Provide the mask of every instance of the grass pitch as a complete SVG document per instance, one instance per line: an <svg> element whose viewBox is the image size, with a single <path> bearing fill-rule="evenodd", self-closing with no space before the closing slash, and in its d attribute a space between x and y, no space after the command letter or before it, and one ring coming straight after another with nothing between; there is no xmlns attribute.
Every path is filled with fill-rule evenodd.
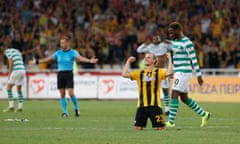
<svg viewBox="0 0 240 144"><path fill-rule="evenodd" d="M39 101L36 100L32 101L25 101L24 106L24 111L20 113L10 112L6 113L0 112L0 144L82 144L160 144L158 143L167 144L216 144L223 143L234 144L239 143L240 139L240 112L239 114L240 107L239 103L199 103L203 108L211 112L212 116L209 121L208 126L204 128L200 128L201 118L183 104L181 104L177 115L176 123L176 127L167 129L163 131L157 131L151 128L151 124L149 119L147 128L142 131L135 131L133 127L134 119L136 108L136 101L113 101L79 100L79 104L81 111L81 116L78 118L74 117L74 113L72 109L72 104L69 100L68 106L70 114L69 118L62 118L59 101L55 100L45 100ZM7 105L7 101L0 100L0 110L4 109ZM24 118L30 121L20 121Z"/></svg>

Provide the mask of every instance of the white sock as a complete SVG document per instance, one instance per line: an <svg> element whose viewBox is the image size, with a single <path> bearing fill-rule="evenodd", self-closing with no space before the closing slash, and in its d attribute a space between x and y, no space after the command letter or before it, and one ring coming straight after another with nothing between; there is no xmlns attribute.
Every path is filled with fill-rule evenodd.
<svg viewBox="0 0 240 144"><path fill-rule="evenodd" d="M22 109L23 107L23 103L18 103L18 109Z"/></svg>
<svg viewBox="0 0 240 144"><path fill-rule="evenodd" d="M13 108L14 106L14 101L9 101L9 108Z"/></svg>
<svg viewBox="0 0 240 144"><path fill-rule="evenodd" d="M167 107L169 106L165 107L165 112L169 111L169 107Z"/></svg>

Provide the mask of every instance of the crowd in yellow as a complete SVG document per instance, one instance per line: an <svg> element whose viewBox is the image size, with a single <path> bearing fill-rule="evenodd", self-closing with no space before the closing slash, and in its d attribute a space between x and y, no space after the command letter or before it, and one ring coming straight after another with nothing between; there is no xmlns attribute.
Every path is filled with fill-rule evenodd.
<svg viewBox="0 0 240 144"><path fill-rule="evenodd" d="M78 50L81 54L87 57L91 57L95 56L99 58L98 66L102 69L104 64L110 64L111 66L115 64L122 64L126 58L132 55L136 57L137 61L131 65L134 69L138 67L138 63L141 59L136 52L136 48L154 33L158 33L163 38L167 38L166 29L168 24L173 21L177 21L182 24L184 33L190 37L195 44L195 48L199 59L199 63L202 68L240 68L240 19L239 12L240 2L237 0L232 0L231 3L225 0L220 1L216 0L197 0L193 1L189 0L180 0L176 1L172 0L164 1L166 0L90 0L86 1L76 0L72 1L66 0L2 0L0 3L0 42L12 47L18 48L23 52L25 61L31 59L36 56L43 57L50 55L58 48L60 36L67 35L72 38L71 47ZM82 68L95 68L96 64L82 64ZM49 68L56 68L55 64L41 66L42 69ZM0 65L5 64L1 52L0 61Z"/></svg>

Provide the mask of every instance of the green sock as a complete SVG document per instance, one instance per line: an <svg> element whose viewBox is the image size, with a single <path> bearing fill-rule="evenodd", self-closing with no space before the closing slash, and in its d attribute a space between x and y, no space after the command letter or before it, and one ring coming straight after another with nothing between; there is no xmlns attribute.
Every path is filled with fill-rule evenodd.
<svg viewBox="0 0 240 144"><path fill-rule="evenodd" d="M193 110L198 114L201 116L204 116L206 112L192 99L190 98L188 98L187 102L185 104Z"/></svg>
<svg viewBox="0 0 240 144"><path fill-rule="evenodd" d="M18 94L18 101L19 103L23 103L23 95L21 91L19 91Z"/></svg>
<svg viewBox="0 0 240 144"><path fill-rule="evenodd" d="M177 112L179 106L179 102L178 99L172 99L170 103L170 109L169 118L168 119L171 124L173 124L175 120Z"/></svg>
<svg viewBox="0 0 240 144"><path fill-rule="evenodd" d="M12 90L10 89L11 90L7 90L8 98L9 101L13 101L14 100Z"/></svg>
<svg viewBox="0 0 240 144"><path fill-rule="evenodd" d="M169 93L165 93L164 96L164 106L167 107L169 106Z"/></svg>

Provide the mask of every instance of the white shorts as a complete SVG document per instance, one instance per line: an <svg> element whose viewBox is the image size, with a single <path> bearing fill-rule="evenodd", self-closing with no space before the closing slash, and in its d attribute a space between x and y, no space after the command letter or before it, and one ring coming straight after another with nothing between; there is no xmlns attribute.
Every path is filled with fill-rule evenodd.
<svg viewBox="0 0 240 144"><path fill-rule="evenodd" d="M161 86L160 91L161 95L161 99L164 99L164 94L163 89L165 88L169 88L170 86L169 78L165 78L167 79L161 81Z"/></svg>
<svg viewBox="0 0 240 144"><path fill-rule="evenodd" d="M170 83L169 85L170 81L169 83L169 78L165 78L167 79L161 81L161 88L169 88L169 87Z"/></svg>
<svg viewBox="0 0 240 144"><path fill-rule="evenodd" d="M164 100L162 99L164 99L164 94L162 88L160 88L160 99Z"/></svg>
<svg viewBox="0 0 240 144"><path fill-rule="evenodd" d="M25 84L24 83L25 75L25 71L21 71L23 70L19 71L13 71L10 75L9 79L8 80L8 84L21 85Z"/></svg>
<svg viewBox="0 0 240 144"><path fill-rule="evenodd" d="M174 79L172 89L175 90L186 93L189 91L189 83L192 77L192 74L180 73L175 73L174 75Z"/></svg>

